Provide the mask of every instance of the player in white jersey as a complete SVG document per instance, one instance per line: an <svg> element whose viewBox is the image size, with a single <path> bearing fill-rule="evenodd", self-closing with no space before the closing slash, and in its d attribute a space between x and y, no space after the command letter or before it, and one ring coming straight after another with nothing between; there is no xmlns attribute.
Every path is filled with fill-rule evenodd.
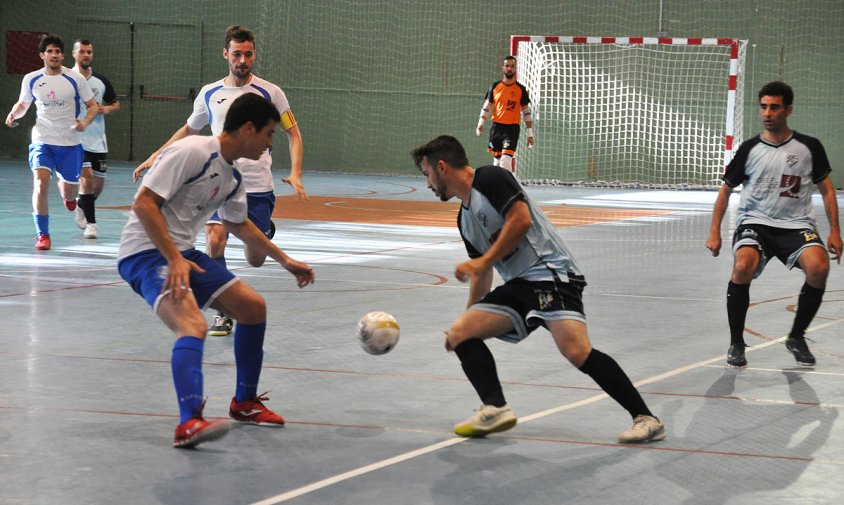
<svg viewBox="0 0 844 505"><path fill-rule="evenodd" d="M308 198L301 181L302 163L302 138L285 95L279 87L252 74L251 70L256 59L255 38L251 31L242 26L230 26L225 33L225 44L223 55L229 65L229 74L223 79L203 87L194 102L194 109L185 126L176 131L170 140L136 169L133 175L135 180L151 165L162 150L171 143L186 136L196 134L209 124L213 135L219 134L227 109L234 99L244 93L260 94L274 103L281 114L281 127L287 135L291 162L290 176L281 180L291 185L299 198ZM274 185L271 170L271 153L269 149L259 160L238 160L236 166L243 175L249 203L249 218L271 239L276 229L271 218L275 205ZM225 267L226 263L224 255L227 237L216 215L206 225L206 252ZM209 334L213 336L224 336L231 333L233 324L232 319L222 313L217 315ZM247 262L256 268L264 263L266 256L245 246L244 251Z"/></svg>
<svg viewBox="0 0 844 505"><path fill-rule="evenodd" d="M588 375L610 396L629 412L634 421L633 426L617 437L623 443L659 441L666 437L663 423L653 415L627 376L614 359L592 347L587 332L581 291L587 285L570 251L544 213L526 194L510 172L500 166L486 166L475 169L468 165L464 148L454 137L441 136L412 151L411 155L425 177L429 188L444 202L455 197L461 200L458 226L470 259L456 266L455 277L462 282L470 281L468 309L446 330L445 349L456 353L467 377L483 403L477 414L454 426L454 433L467 437L479 437L513 427L518 420L505 399L494 359L484 340L495 337L513 343L520 342L541 325L550 331L560 352L582 372ZM494 267L505 282L491 290Z"/></svg>
<svg viewBox="0 0 844 505"><path fill-rule="evenodd" d="M271 146L273 133L281 117L272 103L255 94L244 94L236 99L228 112L223 131L219 136L195 136L183 139L166 148L158 158L136 194L129 220L123 229L118 256L119 272L135 291L144 298L163 322L177 334L170 362L181 416L172 442L175 447L192 447L199 443L221 437L228 431L228 422L219 420L207 421L203 417L202 357L207 326L201 311L209 306L233 315L239 321L233 338L237 380L229 412L231 418L245 423L284 426L284 419L262 404L267 398L257 392L263 357L263 344L266 328L266 304L263 297L217 262L192 247L207 218L218 209L223 226L254 249L271 257L294 276L300 289L314 282L314 274L309 266L288 256L271 242L247 217L247 196L234 160L244 158L256 160Z"/></svg>
<svg viewBox="0 0 844 505"><path fill-rule="evenodd" d="M805 340L805 332L821 305L830 269L829 253L818 233L812 203L813 186L817 186L821 194L830 227L828 249L840 264L842 245L835 188L829 177L831 168L823 146L818 140L790 129L786 121L793 111L794 92L790 86L779 80L764 85L758 95L764 130L761 134L744 142L725 171L722 185L714 206L710 233L705 245L717 257L721 247L721 226L733 187L742 185L733 243L734 264L727 291L727 309L731 340L727 355L727 365L734 367L745 367L747 363L743 336L749 304L749 290L752 280L760 275L771 258L776 256L789 270L796 266L802 269L805 275L805 282L800 292L793 324L785 343L786 348L802 366L814 366L816 361Z"/></svg>
<svg viewBox="0 0 844 505"><path fill-rule="evenodd" d="M31 104L35 101L37 113L29 148L29 164L34 176L32 203L37 237L35 249L48 251L51 247L49 224L48 190L52 173L56 172L58 189L69 211L76 210L76 197L82 161L83 151L80 141L80 132L84 131L93 120L97 110L90 110L86 117L78 118L79 110L82 104L90 108L96 107L96 101L91 90L83 77L76 72L62 65L64 45L59 36L45 35L39 43L39 54L44 63L44 68L31 72L24 76L19 99L6 117L5 124L10 127L17 126L18 120L25 115Z"/></svg>
<svg viewBox="0 0 844 505"><path fill-rule="evenodd" d="M108 150L104 116L112 114L120 109L120 103L110 82L105 76L92 70L91 65L94 55L92 42L87 39L76 39L72 52L75 62L74 70L85 77L97 102L97 112L94 120L81 136L84 153L80 182L79 195L77 199L76 220L77 225L82 228L84 237L94 239L98 236L95 212L95 201L102 191L107 173L107 162L106 157ZM87 107L83 107L80 114L87 115Z"/></svg>

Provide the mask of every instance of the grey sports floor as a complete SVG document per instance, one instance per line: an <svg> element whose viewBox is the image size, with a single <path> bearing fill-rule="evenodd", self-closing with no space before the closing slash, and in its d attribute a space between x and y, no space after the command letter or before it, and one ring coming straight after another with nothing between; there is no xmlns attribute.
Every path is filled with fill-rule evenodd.
<svg viewBox="0 0 844 505"><path fill-rule="evenodd" d="M729 344L724 295L732 263L728 248L716 259L704 248L715 193L529 188L529 193L547 208L573 209L587 217L596 209L618 209L619 219L560 228L588 278L585 303L593 345L616 358L668 429L667 440L639 447L615 444L617 434L630 426L630 416L559 355L548 333L541 329L520 345L491 341L508 400L520 418L515 429L483 439L465 440L451 435L452 424L469 416L480 405L455 356L444 351L442 332L465 306L468 289L451 275L466 253L455 228L328 221L278 219L277 245L315 267L316 285L300 290L280 266L245 267L241 244L233 239L228 247L229 267L267 298L269 313L261 389L289 423L283 429L236 425L226 438L186 451L171 448L178 417L169 364L173 336L118 276L115 260L119 236L134 190L130 165L113 163L99 206L100 239L85 240L50 185L52 251L35 251L30 201L31 175L23 161L0 162L0 504L484 504L844 504L844 337L844 269L834 263L824 303L809 332L818 366L799 367L783 345L804 276L773 262L752 287L747 333L749 368L725 369L723 356ZM304 182L311 196L331 197L326 205L349 205L347 198L437 202L408 162L408 178L307 173ZM225 417L235 385L231 338L208 337L204 356L206 417ZM372 310L390 311L402 325L400 345L386 356L369 356L353 338L358 318ZM630 208L670 211L646 217L626 217ZM827 221L818 199L817 216L826 241ZM730 239L730 211L722 232ZM278 195L291 194L279 182Z"/></svg>

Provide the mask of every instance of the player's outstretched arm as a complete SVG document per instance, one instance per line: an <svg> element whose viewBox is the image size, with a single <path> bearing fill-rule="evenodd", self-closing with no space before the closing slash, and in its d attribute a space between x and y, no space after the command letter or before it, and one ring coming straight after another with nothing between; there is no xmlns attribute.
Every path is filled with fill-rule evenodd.
<svg viewBox="0 0 844 505"><path fill-rule="evenodd" d="M152 154L133 171L133 181L137 182L146 170L152 167L156 159L166 147L179 140L188 136L199 133L191 128L186 124L175 132L168 141Z"/></svg>
<svg viewBox="0 0 844 505"><path fill-rule="evenodd" d="M288 144L291 162L291 171L288 177L282 178L282 182L290 185L293 189L296 195L299 200L308 200L309 198L302 182L302 172L303 144L301 134L297 124L285 131L288 137Z"/></svg>
<svg viewBox="0 0 844 505"><path fill-rule="evenodd" d="M842 252L842 240L839 221L839 215L836 191L829 177L827 177L817 185L822 196L827 217L830 227L830 232L827 245L832 254L832 258L840 264Z"/></svg>
<svg viewBox="0 0 844 505"><path fill-rule="evenodd" d="M721 224L727 208L732 189L728 184L723 183L720 189L714 205L709 235L705 243L706 248L709 249L715 258L719 255L722 243L721 232Z"/></svg>
<svg viewBox="0 0 844 505"><path fill-rule="evenodd" d="M223 224L227 231L232 233L240 239L250 248L260 252L272 258L293 275L297 281L297 285L301 288L313 283L314 281L314 274L312 269L305 263L294 259L290 257L268 239L254 224L251 220L247 219L242 223L233 223L229 221L223 220Z"/></svg>
<svg viewBox="0 0 844 505"><path fill-rule="evenodd" d="M482 134L484 125L486 121L487 114L492 106L492 104L489 100L485 100L481 110L475 132L477 137Z"/></svg>
<svg viewBox="0 0 844 505"><path fill-rule="evenodd" d="M18 124L17 120L23 117L26 113L30 105L29 103L26 103L18 101L12 108L5 120L6 126L13 128L19 125Z"/></svg>

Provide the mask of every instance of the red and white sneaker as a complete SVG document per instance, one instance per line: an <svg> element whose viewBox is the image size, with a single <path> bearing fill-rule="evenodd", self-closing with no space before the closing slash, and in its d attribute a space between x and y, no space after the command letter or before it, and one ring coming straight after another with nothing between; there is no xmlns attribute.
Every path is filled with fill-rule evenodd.
<svg viewBox="0 0 844 505"><path fill-rule="evenodd" d="M269 400L265 392L252 399L238 403L233 396L229 414L232 419L237 421L259 425L271 425L284 426L285 420L279 415L265 407L262 402Z"/></svg>
<svg viewBox="0 0 844 505"><path fill-rule="evenodd" d="M207 421L200 416L189 419L189 420L177 426L174 437L173 447L180 448L191 448L203 442L219 439L228 433L230 427L228 421L224 420L219 420Z"/></svg>
<svg viewBox="0 0 844 505"><path fill-rule="evenodd" d="M49 236L44 234L38 234L35 246L35 250L49 250L51 247L51 240Z"/></svg>
<svg viewBox="0 0 844 505"><path fill-rule="evenodd" d="M64 200L64 204L68 211L73 212L75 211L77 207L77 203L75 199L71 200Z"/></svg>

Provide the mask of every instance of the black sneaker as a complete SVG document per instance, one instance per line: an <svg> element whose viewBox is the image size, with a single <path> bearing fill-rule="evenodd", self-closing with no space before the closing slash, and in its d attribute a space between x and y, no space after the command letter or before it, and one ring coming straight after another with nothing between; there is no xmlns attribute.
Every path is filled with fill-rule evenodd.
<svg viewBox="0 0 844 505"><path fill-rule="evenodd" d="M787 338L785 342L786 349L793 354L798 364L805 366L813 366L817 363L815 358L809 349L805 339Z"/></svg>
<svg viewBox="0 0 844 505"><path fill-rule="evenodd" d="M727 356L727 364L732 367L739 368L743 368L747 366L747 361L745 357L745 345L731 345L728 351Z"/></svg>

